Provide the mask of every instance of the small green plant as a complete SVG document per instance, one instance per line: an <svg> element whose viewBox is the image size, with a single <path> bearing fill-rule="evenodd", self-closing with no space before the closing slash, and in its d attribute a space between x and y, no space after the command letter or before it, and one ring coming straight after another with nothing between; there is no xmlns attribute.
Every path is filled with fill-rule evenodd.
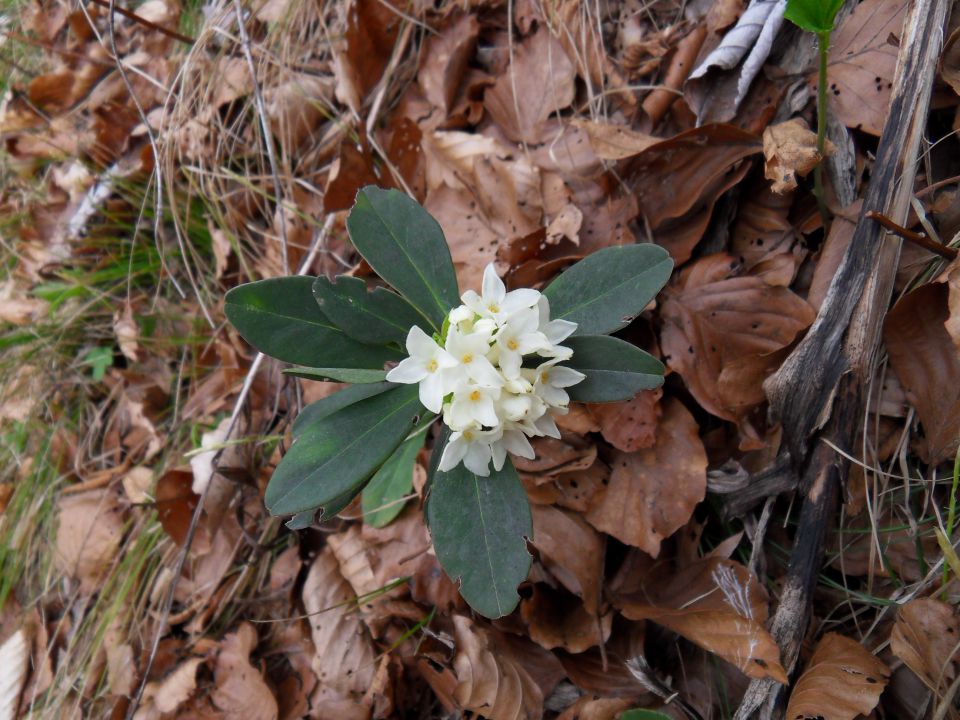
<svg viewBox="0 0 960 720"><path fill-rule="evenodd" d="M825 224L828 218L824 193L822 164L825 154L828 94L827 75L830 40L837 14L843 4L843 0L788 0L784 17L802 29L816 34L818 43L819 63L817 106L817 151L822 161L814 168L814 192Z"/></svg>
<svg viewBox="0 0 960 720"><path fill-rule="evenodd" d="M526 494L508 454L534 458L530 437L560 436L553 417L566 413L569 401L616 402L662 384L664 366L650 354L608 335L627 326L655 296L669 278L674 263L663 248L650 244L606 248L563 271L545 290L519 289L508 292L491 265L485 270L482 290L460 293L448 246L438 223L418 203L397 190L361 189L346 224L355 249L395 292L381 286L369 292L365 281L354 277L284 277L253 282L232 289L226 296L226 316L248 342L267 355L300 366L286 372L304 378L344 382L352 385L304 408L292 426L294 441L268 484L264 500L272 515L294 515L288 526L299 529L338 513L360 493L367 521L379 526L391 522L411 492L414 463L433 422L440 425L429 465L426 517L438 559L473 609L490 618L509 614L520 600L515 587L526 578L531 562L524 538L532 538L532 520Z"/></svg>

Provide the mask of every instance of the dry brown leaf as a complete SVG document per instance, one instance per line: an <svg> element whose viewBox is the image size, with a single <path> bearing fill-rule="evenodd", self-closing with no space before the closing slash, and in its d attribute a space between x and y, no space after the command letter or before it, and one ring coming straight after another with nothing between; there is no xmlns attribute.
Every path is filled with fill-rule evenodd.
<svg viewBox="0 0 960 720"><path fill-rule="evenodd" d="M465 617L456 614L453 618L455 640L457 652L453 664L457 682L453 695L462 708L476 712L492 720L534 720L542 717L544 695L541 688L527 670L525 664L514 659L511 653L503 653L496 643L492 631L478 626Z"/></svg>
<svg viewBox="0 0 960 720"><path fill-rule="evenodd" d="M125 495L130 502L134 504L142 504L148 502L150 498L149 491L153 483L153 472L150 468L139 466L130 469L122 478L122 483Z"/></svg>
<svg viewBox="0 0 960 720"><path fill-rule="evenodd" d="M620 717L623 712L635 706L635 701L627 699L605 698L596 698L585 696L580 698L573 704L566 708L556 720L615 720Z"/></svg>
<svg viewBox="0 0 960 720"><path fill-rule="evenodd" d="M852 239L856 227L856 223L842 216L836 216L831 222L826 241L820 251L806 299L818 312L826 296L830 285Z"/></svg>
<svg viewBox="0 0 960 720"><path fill-rule="evenodd" d="M750 185L742 198L736 221L731 232L730 254L739 259L747 271L771 255L801 252L801 237L791 221L790 214L794 199L793 193L781 194L774 193L767 182L758 182Z"/></svg>
<svg viewBox="0 0 960 720"><path fill-rule="evenodd" d="M114 314L113 327L121 352L130 362L138 362L138 349L139 329L134 317L132 308L128 302L121 311L119 310Z"/></svg>
<svg viewBox="0 0 960 720"><path fill-rule="evenodd" d="M615 596L614 601L625 617L635 620L647 619L669 628L704 649L726 659L751 678L768 677L785 684L787 676L780 662L778 647L764 626L767 616L767 594L754 575L737 562L712 556L674 570L663 569L658 573L648 573L628 592Z"/></svg>
<svg viewBox="0 0 960 720"><path fill-rule="evenodd" d="M797 188L797 176L806 176L822 159L817 149L817 136L801 118L795 118L790 120L766 127L763 134L763 149L765 160L765 177L773 181L772 190L776 193L781 194ZM826 156L830 154L832 146L828 139L825 150Z"/></svg>
<svg viewBox="0 0 960 720"><path fill-rule="evenodd" d="M950 605L932 598L920 598L908 602L899 608L895 624L890 636L890 644L893 654L902 660L923 682L930 689L939 696L956 678L960 661L960 617Z"/></svg>
<svg viewBox="0 0 960 720"><path fill-rule="evenodd" d="M848 127L857 128L876 136L880 136L887 115L898 52L898 40L900 36L907 4L904 0L866 0L855 7L832 35L829 53L828 74L830 110ZM810 81L815 95L817 78L813 75Z"/></svg>
<svg viewBox="0 0 960 720"><path fill-rule="evenodd" d="M376 0L353 0L338 9L346 15L346 30L341 41L334 48L334 72L337 80L336 97L356 112L361 112L367 93L379 82L392 54L403 18L389 3Z"/></svg>
<svg viewBox="0 0 960 720"><path fill-rule="evenodd" d="M600 596L605 548L604 538L585 522L580 515L549 506L533 505L531 509L534 527L534 545L538 549L542 563L560 583L572 593L580 597L588 613L595 616L599 611Z"/></svg>
<svg viewBox="0 0 960 720"><path fill-rule="evenodd" d="M161 680L148 682L144 690L143 704L134 716L134 720L159 720L162 714L171 713L177 710L183 703L187 702L196 690L197 684L196 676L198 668L204 663L204 658L194 657L183 662Z"/></svg>
<svg viewBox="0 0 960 720"><path fill-rule="evenodd" d="M538 475L538 482L545 482L557 474L585 470L593 465L597 457L597 447L587 439L570 433L563 433L560 439L546 437L533 439L532 443L535 453L535 459L515 457L514 464L521 474Z"/></svg>
<svg viewBox="0 0 960 720"><path fill-rule="evenodd" d="M665 402L658 430L656 444L651 448L632 453L615 452L611 461L613 471L606 489L596 497L585 517L594 527L615 537L622 542L642 549L654 557L658 555L662 540L684 525L706 492L706 453L699 437L699 427L689 411L676 398Z"/></svg>
<svg viewBox="0 0 960 720"><path fill-rule="evenodd" d="M531 640L548 650L559 648L572 653L581 653L606 641L610 634L612 614L608 613L600 617L587 611L580 599L561 590L554 590L541 582L533 586L532 596L522 600L520 610Z"/></svg>
<svg viewBox="0 0 960 720"><path fill-rule="evenodd" d="M633 158L625 161L624 174L638 189L637 196L640 211L653 232L654 240L665 247L679 265L687 261L707 226L715 203L719 196L742 178L748 168L743 159L762 150L759 137L729 125L709 125L688 131L651 146Z"/></svg>
<svg viewBox="0 0 960 720"><path fill-rule="evenodd" d="M574 84L575 70L558 40L553 36L548 28L544 26L517 46L511 62L485 95L484 100L488 112L510 140L534 144L544 142L548 137L543 126L550 115L567 107L574 100Z"/></svg>
<svg viewBox="0 0 960 720"><path fill-rule="evenodd" d="M357 701L372 683L375 667L373 647L359 616L350 605L355 596L341 574L333 551L326 546L316 557L305 580L302 594L305 611L310 614L309 622L316 653L312 664L321 688L329 689L346 701Z"/></svg>
<svg viewBox="0 0 960 720"><path fill-rule="evenodd" d="M807 718L821 718L825 720L852 720L861 715L869 715L876 706L890 675L889 669L856 641L831 632L821 639L804 672L796 682L784 717L793 720L803 720Z"/></svg>
<svg viewBox="0 0 960 720"><path fill-rule="evenodd" d="M98 590L102 580L115 560L123 536L124 518L116 493L109 490L100 490L61 497L58 503L58 525L54 561L60 573L79 580L81 594L92 594Z"/></svg>
<svg viewBox="0 0 960 720"><path fill-rule="evenodd" d="M211 695L213 702L223 713L224 718L230 720L276 720L278 713L277 702L260 672L250 664L249 655L257 644L257 636L253 626L246 622L241 624L237 631L226 635L221 643L214 667L215 686Z"/></svg>
<svg viewBox="0 0 960 720"><path fill-rule="evenodd" d="M957 351L960 352L960 260L954 260L945 273L945 277L948 288L948 298L949 316L944 324L945 328L950 336Z"/></svg>
<svg viewBox="0 0 960 720"><path fill-rule="evenodd" d="M34 298L13 296L23 291L15 286L12 280L0 284L0 323L9 323L15 325L24 325L34 321L47 311L48 305L45 301Z"/></svg>
<svg viewBox="0 0 960 720"><path fill-rule="evenodd" d="M20 695L27 677L27 673L30 656L30 642L25 628L20 628L0 644L0 718L16 718Z"/></svg>
<svg viewBox="0 0 960 720"><path fill-rule="evenodd" d="M443 118L449 115L455 101L458 89L470 59L473 55L480 27L477 17L473 14L464 14L451 23L438 34L430 37L425 44L423 57L417 77L418 82L427 100L440 110Z"/></svg>
<svg viewBox="0 0 960 720"><path fill-rule="evenodd" d="M916 409L925 434L920 449L928 463L936 464L955 455L960 441L960 356L945 327L949 317L948 301L949 289L945 283L930 283L912 291L900 299L888 314L884 324L884 338L891 364L906 392L909 401Z"/></svg>
<svg viewBox="0 0 960 720"><path fill-rule="evenodd" d="M699 403L713 415L736 422L740 421L750 409L765 401L761 382L782 362L778 352L789 346L798 335L812 323L815 315L808 303L784 287L772 286L757 276L736 276L738 262L728 255L719 254L702 258L684 270L666 290L663 297L661 314L664 321L661 337L662 350L668 366L682 376L687 387Z"/></svg>
<svg viewBox="0 0 960 720"><path fill-rule="evenodd" d="M631 129L627 126L610 123L598 122L586 119L578 119L572 122L577 127L585 131L595 154L599 157L606 160L618 160L636 155L661 141L663 139Z"/></svg>
<svg viewBox="0 0 960 720"><path fill-rule="evenodd" d="M662 411L659 401L663 394L661 389L641 391L632 400L616 403L595 404L590 406L591 413L599 424L603 437L616 448L625 452L633 452L640 449L651 447L655 443L658 421Z"/></svg>

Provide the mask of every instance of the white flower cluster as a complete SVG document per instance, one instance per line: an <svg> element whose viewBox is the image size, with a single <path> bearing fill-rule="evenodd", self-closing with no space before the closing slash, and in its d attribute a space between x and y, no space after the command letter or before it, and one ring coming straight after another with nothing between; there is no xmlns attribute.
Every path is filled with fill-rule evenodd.
<svg viewBox="0 0 960 720"><path fill-rule="evenodd" d="M507 452L530 459L536 457L527 437L542 436L561 437L553 417L568 412L569 396L564 389L584 380L584 374L558 364L572 357L572 350L559 344L575 331L576 323L549 319L548 299L532 288L508 292L491 264L484 270L482 294L467 290L461 298L464 304L450 311L440 343L415 325L409 332L405 345L409 356L387 374L387 381L406 384L419 383L419 399L428 410L443 414L443 420L452 431L438 468L446 472L462 461L469 471L481 476L488 476L490 460L498 472L503 466ZM537 355L542 361L535 367L523 367L524 356Z"/></svg>

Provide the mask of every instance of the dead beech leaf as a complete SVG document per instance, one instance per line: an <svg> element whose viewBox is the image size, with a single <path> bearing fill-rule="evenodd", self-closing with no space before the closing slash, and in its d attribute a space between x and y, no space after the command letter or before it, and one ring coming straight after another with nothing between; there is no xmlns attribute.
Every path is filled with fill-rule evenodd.
<svg viewBox="0 0 960 720"><path fill-rule="evenodd" d="M609 638L612 614L607 613L600 617L587 611L580 599L560 589L554 589L543 583L533 585L532 597L523 599L520 606L521 616L526 624L531 640L547 650L561 648L572 653L579 653L601 644Z"/></svg>
<svg viewBox="0 0 960 720"><path fill-rule="evenodd" d="M123 534L123 511L117 501L117 495L109 489L62 496L58 503L58 524L54 562L61 573L79 580L81 594L91 594L99 588L101 581L116 558Z"/></svg>
<svg viewBox="0 0 960 720"><path fill-rule="evenodd" d="M316 557L305 581L302 594L305 611L310 614L309 622L316 653L312 665L320 686L328 689L347 701L357 701L372 683L375 667L374 650L360 618L349 604L356 597L340 572L336 558L329 547L325 547Z"/></svg>
<svg viewBox="0 0 960 720"><path fill-rule="evenodd" d="M686 262L707 226L715 203L719 196L742 178L748 168L743 159L762 150L760 137L729 125L706 125L680 134L651 146L625 162L623 173L637 189L636 195L640 211L653 232L654 240L666 248L678 264Z"/></svg>
<svg viewBox="0 0 960 720"><path fill-rule="evenodd" d="M429 38L425 44L423 59L417 75L417 80L426 98L431 104L440 109L444 118L448 116L454 104L458 88L475 48L480 26L476 16L472 14L464 14L445 28L440 33Z"/></svg>
<svg viewBox="0 0 960 720"><path fill-rule="evenodd" d="M880 137L887 114L898 53L897 41L890 38L900 38L907 4L904 0L866 0L855 7L832 35L829 53L828 74L830 109L847 127L858 129ZM810 79L811 86L816 94L817 75L813 74Z"/></svg>
<svg viewBox="0 0 960 720"><path fill-rule="evenodd" d="M795 199L792 193L779 194L772 191L769 183L757 181L746 189L731 233L730 254L741 259L744 269L748 271L767 258L774 255L791 253L801 260L804 252L800 233L791 221L790 214Z"/></svg>
<svg viewBox="0 0 960 720"><path fill-rule="evenodd" d="M956 678L960 664L960 617L950 605L932 598L921 598L910 601L899 608L895 624L890 637L891 651L899 658L919 677L928 688L941 697L943 692Z"/></svg>
<svg viewBox="0 0 960 720"><path fill-rule="evenodd" d="M675 632L704 649L726 659L749 677L758 678L768 677L786 685L787 676L780 662L779 648L764 626L768 614L766 592L746 568L731 560L712 557L697 561L664 576L653 573L627 594L615 596L614 601L624 616L632 620L650 620Z"/></svg>
<svg viewBox="0 0 960 720"><path fill-rule="evenodd" d="M232 720L276 720L278 713L277 702L259 671L250 664L248 657L257 644L257 636L253 626L246 622L241 624L237 631L226 635L221 643L214 667L215 686L211 696L214 704L223 712L225 718Z"/></svg>
<svg viewBox="0 0 960 720"><path fill-rule="evenodd" d="M204 658L194 657L183 662L161 680L148 682L144 691L144 703L134 716L134 720L153 720L162 714L175 712L183 703L187 702L196 690L197 684L196 676L199 666L204 663Z"/></svg>
<svg viewBox="0 0 960 720"><path fill-rule="evenodd" d="M551 113L558 112L570 105L574 98L575 69L562 46L546 26L542 26L537 32L518 45L512 60L485 95L484 100L488 112L510 140L534 144L544 142L548 137L544 132L544 124Z"/></svg>
<svg viewBox="0 0 960 720"><path fill-rule="evenodd" d="M11 280L0 284L0 323L9 323L15 325L25 325L37 319L47 311L48 305L45 301L34 298L24 297L15 297L15 293L22 292L22 289L18 289Z"/></svg>
<svg viewBox="0 0 960 720"><path fill-rule="evenodd" d="M598 122L586 119L577 119L572 123L586 133L593 151L599 158L607 160L617 160L636 155L662 140L663 139L631 129L627 126L610 123Z"/></svg>
<svg viewBox="0 0 960 720"><path fill-rule="evenodd" d="M803 720L807 718L821 718L825 720L852 720L861 715L869 715L876 706L891 673L885 665L857 642L835 633L827 633L820 641L804 672L796 682L784 717L794 720Z"/></svg>
<svg viewBox="0 0 960 720"><path fill-rule="evenodd" d="M765 160L765 177L773 181L772 190L776 193L783 193L797 188L797 176L803 177L811 171L822 159L817 149L817 136L799 117L774 125L768 126L763 132L763 149ZM833 145L827 141L825 152L829 156Z"/></svg>
<svg viewBox="0 0 960 720"><path fill-rule="evenodd" d="M654 557L658 555L662 540L687 523L696 505L705 497L707 459L696 421L685 407L676 398L665 402L655 446L632 453L616 452L611 459L612 473L606 489L596 496L585 518L596 528L613 536L622 542L642 549Z"/></svg>
<svg viewBox="0 0 960 720"><path fill-rule="evenodd" d="M580 597L588 613L595 616L599 611L599 607L605 548L604 538L578 515L552 506L533 505L531 509L534 527L535 546L540 553L540 559L543 564L566 589Z"/></svg>
<svg viewBox="0 0 960 720"><path fill-rule="evenodd" d="M125 304L122 311L118 310L114 315L113 322L114 333L117 339L121 352L130 362L138 362L138 349L139 329L133 315L133 310L129 304Z"/></svg>
<svg viewBox="0 0 960 720"><path fill-rule="evenodd" d="M662 411L659 401L663 394L661 389L640 391L633 399L621 402L590 405L590 412L599 424L603 437L616 448L625 452L633 452L640 449L651 447L655 442L658 421Z"/></svg>
<svg viewBox="0 0 960 720"><path fill-rule="evenodd" d="M889 312L884 324L884 338L891 364L905 390L908 401L916 408L924 433L921 450L925 460L934 465L955 455L960 441L960 356L945 326L950 317L948 307L949 289L945 283L930 283L912 291L900 299Z"/></svg>
<svg viewBox="0 0 960 720"><path fill-rule="evenodd" d="M360 112L367 93L379 82L388 62L399 34L402 19L389 4L371 0L354 0L342 7L341 11L346 15L346 30L341 41L334 48L334 73L337 81L336 98L356 112Z"/></svg>
<svg viewBox="0 0 960 720"><path fill-rule="evenodd" d="M664 324L661 335L661 345L667 365L680 374L691 393L706 410L719 417L738 423L751 408L765 401L762 380L779 366L781 359L777 353L791 344L798 334L811 324L815 315L810 305L785 287L772 286L757 276L736 276L738 262L728 255L719 254L701 258L681 273L664 293L661 309Z"/></svg>
<svg viewBox="0 0 960 720"><path fill-rule="evenodd" d="M452 665L458 682L452 695L462 708L476 712L493 720L534 720L543 716L543 691L527 670L524 663L517 662L509 653L498 652L492 631L479 627L466 617L454 615L454 636L457 652Z"/></svg>

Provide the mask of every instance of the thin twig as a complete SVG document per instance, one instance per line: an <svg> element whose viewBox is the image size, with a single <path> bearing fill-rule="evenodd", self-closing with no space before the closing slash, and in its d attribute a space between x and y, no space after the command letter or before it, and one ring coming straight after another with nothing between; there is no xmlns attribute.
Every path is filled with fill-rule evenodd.
<svg viewBox="0 0 960 720"><path fill-rule="evenodd" d="M949 261L955 260L959 254L957 249L935 242L924 233L917 233L900 225L888 217L876 211L869 211L864 214L866 218L873 220L900 237L922 248L938 255Z"/></svg>
<svg viewBox="0 0 960 720"><path fill-rule="evenodd" d="M122 7L115 6L112 0L92 0L93 3L102 7L111 9L111 12L115 12L143 26L160 33L166 36L184 43L192 45L195 41L195 39L170 29L166 28Z"/></svg>

